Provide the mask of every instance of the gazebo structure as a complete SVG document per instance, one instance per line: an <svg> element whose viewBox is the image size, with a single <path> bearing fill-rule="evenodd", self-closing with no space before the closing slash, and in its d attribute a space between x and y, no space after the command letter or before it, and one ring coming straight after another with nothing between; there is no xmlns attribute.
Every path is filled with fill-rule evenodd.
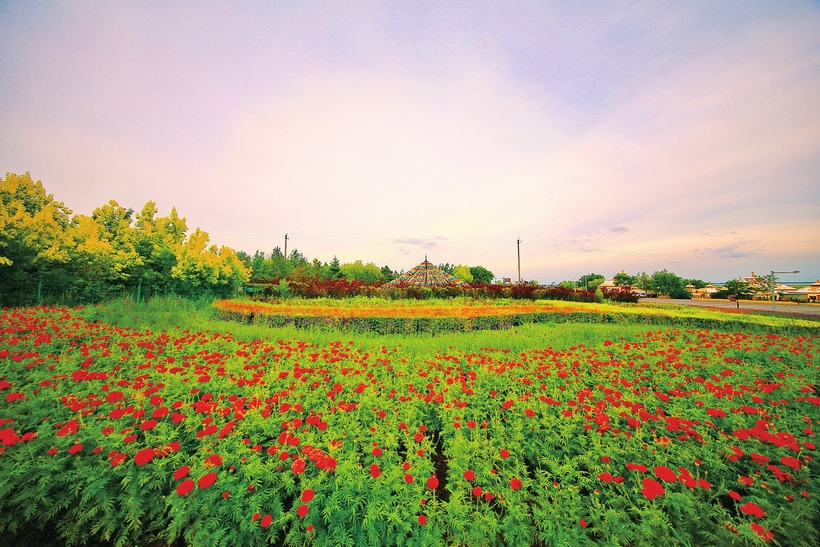
<svg viewBox="0 0 820 547"><path fill-rule="evenodd" d="M381 286L386 288L393 287L439 287L457 285L463 284L463 282L454 276L446 273L439 268L428 261L426 256L424 261L395 279Z"/></svg>

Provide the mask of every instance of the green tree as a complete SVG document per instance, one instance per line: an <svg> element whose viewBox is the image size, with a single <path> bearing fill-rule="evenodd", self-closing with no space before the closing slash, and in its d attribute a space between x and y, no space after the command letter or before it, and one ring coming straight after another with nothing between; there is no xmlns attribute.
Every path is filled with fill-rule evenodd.
<svg viewBox="0 0 820 547"><path fill-rule="evenodd" d="M604 275L596 273L590 273L584 275L579 278L578 283L578 287L586 287L587 290L594 290L601 284L605 281Z"/></svg>
<svg viewBox="0 0 820 547"><path fill-rule="evenodd" d="M650 288L651 279L649 275L648 276L645 271L637 275L635 285L638 289L646 290Z"/></svg>
<svg viewBox="0 0 820 547"><path fill-rule="evenodd" d="M172 270L173 277L179 280L186 291L193 294L200 294L205 290L212 291L225 297L250 279L250 272L237 257L235 251L225 246L208 245L209 237L207 233L197 228L184 244L179 247L177 253L177 264Z"/></svg>
<svg viewBox="0 0 820 547"><path fill-rule="evenodd" d="M738 310L739 308L739 299L750 299L754 295L755 290L749 283L735 279L727 281L724 285L723 289L715 293L715 297L721 298L721 297L736 301Z"/></svg>
<svg viewBox="0 0 820 547"><path fill-rule="evenodd" d="M661 271L657 271L651 276L650 285L650 289L654 290L659 295L666 295L672 298L689 298L690 294L685 290L685 286L682 279L675 274L665 269Z"/></svg>
<svg viewBox="0 0 820 547"><path fill-rule="evenodd" d="M634 285L637 281L637 277L629 275L622 270L622 271L616 274L613 279L616 286L630 286Z"/></svg>
<svg viewBox="0 0 820 547"><path fill-rule="evenodd" d="M470 267L465 265L456 265L453 270L453 275L458 279L466 283L473 283L473 276Z"/></svg>
<svg viewBox="0 0 820 547"><path fill-rule="evenodd" d="M352 281L356 280L365 283L379 283L382 279L382 273L380 268L373 263L363 264L361 260L358 260L353 263L346 263L341 266L341 272L348 281Z"/></svg>
<svg viewBox="0 0 820 547"><path fill-rule="evenodd" d="M398 277L398 273L392 270L389 266L386 265L381 268L382 279L385 283L389 282Z"/></svg>
<svg viewBox="0 0 820 547"><path fill-rule="evenodd" d="M494 278L494 274L490 271L482 266L474 266L470 268L470 272L473 278L472 283L475 284L489 284L493 282Z"/></svg>
<svg viewBox="0 0 820 547"><path fill-rule="evenodd" d="M448 263L443 263L445 264L439 264L438 267L442 271L447 274L453 275L454 268L455 266Z"/></svg>
<svg viewBox="0 0 820 547"><path fill-rule="evenodd" d="M337 256L334 255L332 260L329 265L329 269L330 279L339 279L344 277L341 270L341 264Z"/></svg>

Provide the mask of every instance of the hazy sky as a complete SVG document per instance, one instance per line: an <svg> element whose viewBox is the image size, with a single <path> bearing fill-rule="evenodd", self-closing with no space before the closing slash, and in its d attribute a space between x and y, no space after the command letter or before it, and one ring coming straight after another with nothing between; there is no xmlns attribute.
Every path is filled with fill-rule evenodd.
<svg viewBox="0 0 820 547"><path fill-rule="evenodd" d="M797 280L820 279L820 3L796 1L676 2L150 2L27 2L0 2L0 172L29 173L76 213L86 214L111 199L138 211L151 199L165 216L174 205L190 226L205 229L214 242L251 252L289 243L310 258L370 261L404 271L424 260L486 266L499 277L516 277L516 240L520 238L522 277L548 283L594 271L606 274L670 269L682 276L721 282L752 271L801 270Z"/></svg>

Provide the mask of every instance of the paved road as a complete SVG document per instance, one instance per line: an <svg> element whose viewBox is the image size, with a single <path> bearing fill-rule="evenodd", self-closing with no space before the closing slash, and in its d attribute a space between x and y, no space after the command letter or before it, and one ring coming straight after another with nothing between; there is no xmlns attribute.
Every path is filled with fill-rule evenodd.
<svg viewBox="0 0 820 547"><path fill-rule="evenodd" d="M653 304L676 304L705 307L737 309L737 303L726 300L693 300L685 299L645 298L640 300L641 303ZM786 313L814 315L820 315L820 304L808 304L786 303L776 302L776 312ZM764 311L772 311L772 306L771 302L765 303L762 302L740 301L740 309L746 309Z"/></svg>

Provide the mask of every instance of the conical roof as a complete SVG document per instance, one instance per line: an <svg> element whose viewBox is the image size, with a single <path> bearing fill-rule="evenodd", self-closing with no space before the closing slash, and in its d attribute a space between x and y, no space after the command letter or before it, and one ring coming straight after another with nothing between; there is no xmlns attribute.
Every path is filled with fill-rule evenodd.
<svg viewBox="0 0 820 547"><path fill-rule="evenodd" d="M397 286L406 287L434 287L464 284L461 280L445 272L425 259L422 263L402 274L397 278L382 286L385 287L393 287Z"/></svg>

